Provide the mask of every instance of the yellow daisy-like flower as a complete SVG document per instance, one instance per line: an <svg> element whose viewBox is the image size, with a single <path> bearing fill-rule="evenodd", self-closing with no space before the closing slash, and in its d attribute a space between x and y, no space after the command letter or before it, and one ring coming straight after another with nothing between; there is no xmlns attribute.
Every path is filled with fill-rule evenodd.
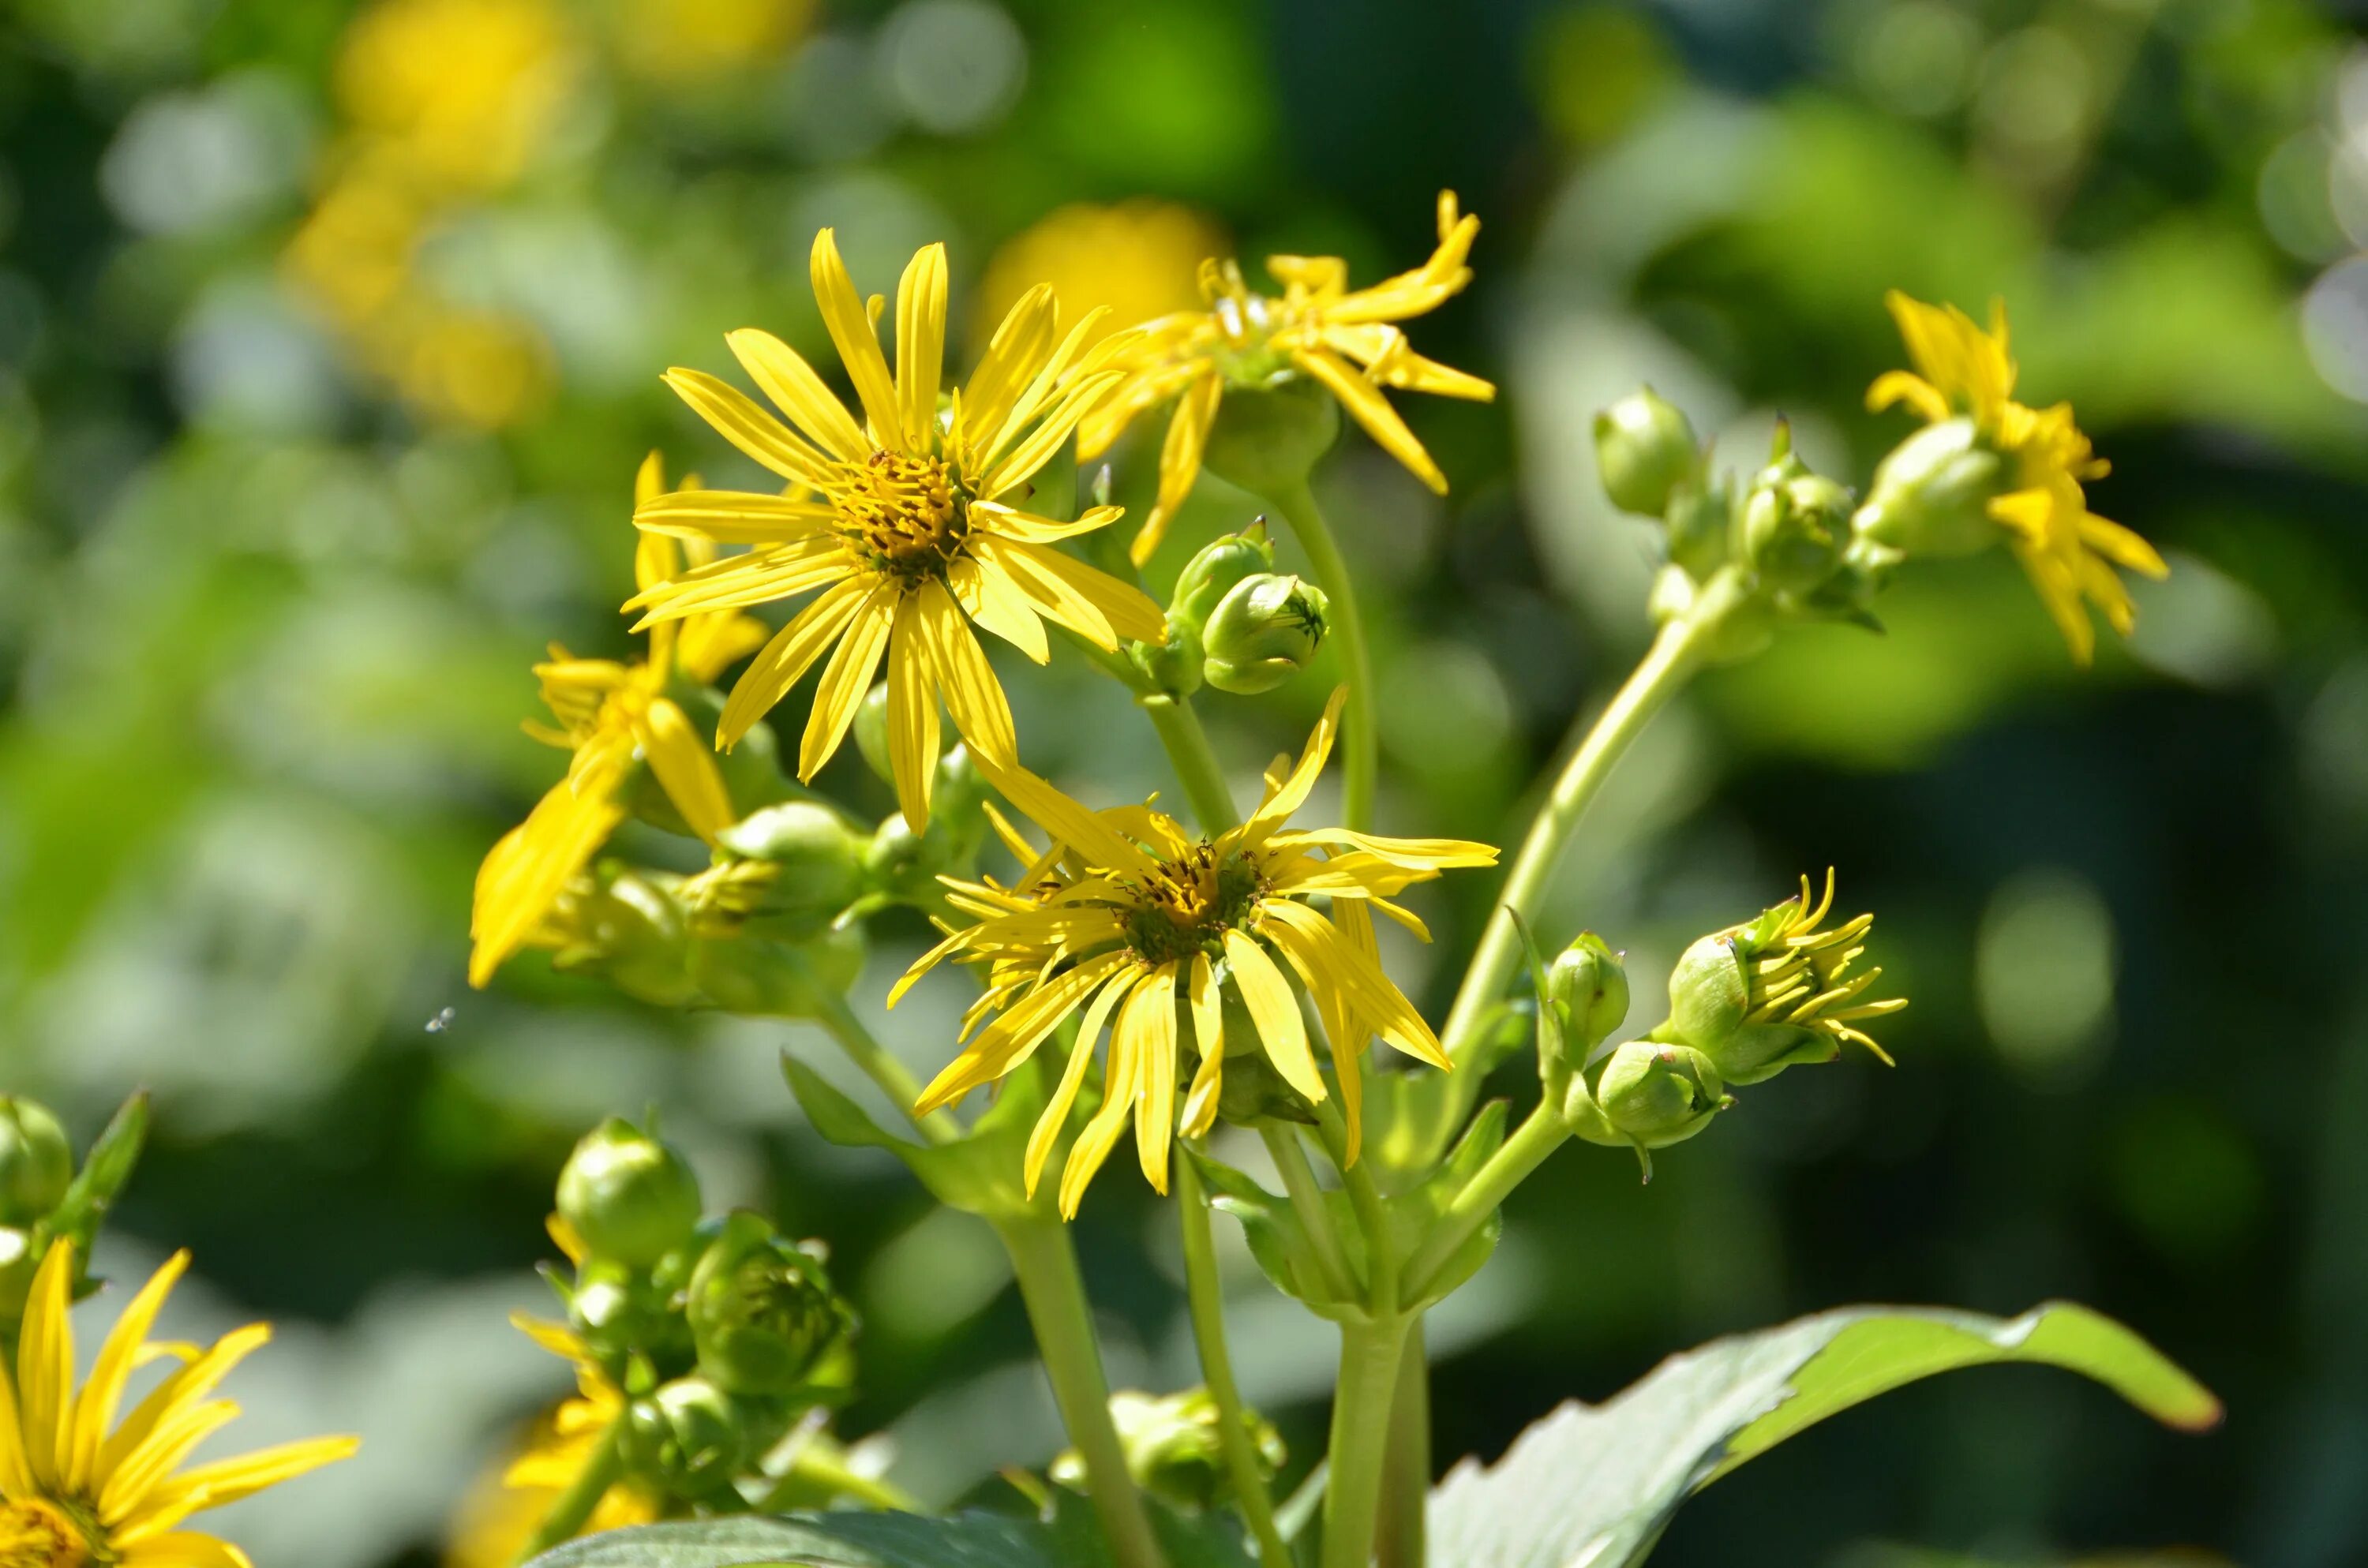
<svg viewBox="0 0 2368 1568"><path fill-rule="evenodd" d="M733 805L710 748L666 690L677 676L704 684L764 641L761 622L724 609L664 623L651 630L648 659L639 664L575 657L554 643L551 662L535 666L544 701L559 722L556 729L529 723L529 733L574 752L568 773L487 855L476 880L472 921L471 983L483 987L504 960L533 938L566 887L627 813L618 798L636 762L644 762L688 825L709 841L734 820ZM635 577L646 588L712 562L713 545L695 541L684 548L664 535L643 534L636 549ZM642 464L635 493L643 505L665 493L662 461L655 452Z"/></svg>
<svg viewBox="0 0 2368 1568"><path fill-rule="evenodd" d="M1361 290L1348 289L1346 260L1334 256L1269 256L1267 270L1284 289L1280 297L1251 292L1235 260L1202 262L1200 283L1207 309L1172 314L1150 323L1121 359L1126 379L1114 396L1079 427L1079 456L1087 461L1104 452L1137 416L1174 398L1177 403L1163 442L1157 503L1132 547L1138 566L1149 559L1192 488L1226 388L1258 389L1294 375L1308 376L1327 389L1376 441L1436 492L1446 493L1446 478L1382 392L1386 386L1482 402L1494 399L1493 383L1416 355L1396 323L1429 312L1463 290L1473 276L1465 261L1479 229L1477 217L1461 214L1452 190L1439 197L1438 247L1423 266Z"/></svg>
<svg viewBox="0 0 2368 1568"><path fill-rule="evenodd" d="M644 530L755 548L641 593L626 608L647 611L643 625L823 591L764 647L732 690L717 739L728 749L827 653L799 756L799 777L810 779L838 747L884 656L888 667L890 751L900 806L913 828L927 826L941 698L974 756L1017 765L1009 707L970 624L993 631L1041 664L1049 660L1045 619L1112 650L1121 639L1164 641L1164 612L1142 592L1062 552L1054 544L1116 521L1121 509L1099 506L1066 522L1020 509L1032 479L1121 381L1108 361L1130 341L1123 334L1087 347L1099 321L1089 314L1061 337L1053 290L1034 288L1007 315L969 381L939 412L947 310L946 253L938 244L917 251L902 277L896 304L896 370L892 371L828 229L813 248L812 280L827 330L850 376L864 415L860 424L796 351L761 330L737 330L726 339L744 369L796 427L792 429L722 380L694 369L669 369L666 382L729 442L789 482L788 494L690 490L646 501L635 517Z"/></svg>
<svg viewBox="0 0 2368 1568"><path fill-rule="evenodd" d="M1311 1103L1327 1096L1288 971L1304 984L1327 1034L1353 1152L1360 1131L1358 1056L1372 1035L1440 1069L1450 1065L1430 1027L1379 966L1368 912L1377 908L1428 938L1419 920L1392 899L1445 869L1494 864L1497 850L1468 840L1383 838L1341 828L1287 830L1287 819L1305 801L1332 748L1346 688L1338 690L1294 767L1277 759L1259 806L1240 827L1203 839L1148 806L1090 811L1031 773L996 769L996 785L1053 839L1040 856L1014 843L1030 865L1014 892L989 882L951 883L957 907L982 916L921 958L898 983L890 1002L945 958L985 965L989 990L965 1020L966 1049L927 1087L916 1108L924 1115L1015 1070L1075 1010L1086 1010L1068 1063L1026 1150L1025 1180L1031 1195L1078 1094L1103 1024L1112 1024L1101 1106L1072 1149L1061 1181L1060 1210L1068 1217L1132 1119L1144 1173L1165 1192L1171 1138L1178 1126L1178 1006L1187 1011L1199 1065L1182 1102L1183 1135L1204 1134L1216 1117L1225 1055L1223 996L1229 988L1250 1017L1259 1047L1282 1080Z"/></svg>
<svg viewBox="0 0 2368 1568"><path fill-rule="evenodd" d="M1836 889L1835 872L1829 867L1822 899L1813 899L1810 880L1804 874L1797 896L1764 912L1759 918L1727 934L1733 953L1744 970L1747 987L1744 1025L1776 1025L1810 1031L1834 1041L1861 1043L1887 1065L1893 1060L1876 1040L1856 1026L1861 1022L1894 1014L1908 1006L1905 998L1861 1000L1884 971L1875 966L1852 976L1847 972L1865 950L1864 938L1873 924L1873 914L1861 914L1828 929L1820 927L1832 908Z"/></svg>
<svg viewBox="0 0 2368 1568"><path fill-rule="evenodd" d="M1872 383L1867 403L1878 411L1900 402L1932 424L1967 416L1988 446L2009 464L2005 492L1989 501L1988 515L2004 528L2043 602L2081 664L2093 656L2094 632L2087 607L2093 605L2125 636L2135 624L2135 606L2112 568L2115 564L2160 579L2169 569L2157 552L2136 532L2088 511L2081 482L2103 476L2110 469L2078 426L2068 403L2037 410L2013 400L2018 368L2010 356L2004 302L1996 301L1987 332L1955 306L1930 306L1894 290L1885 298L1917 369L1889 371Z"/></svg>
<svg viewBox="0 0 2368 1568"><path fill-rule="evenodd" d="M191 1346L148 1342L146 1335L189 1259L186 1251L171 1257L129 1303L99 1351L88 1381L77 1393L72 1383L75 1360L70 1313L74 1249L63 1240L51 1245L34 1277L23 1322L14 1381L0 1377L0 1564L18 1568L251 1568L247 1556L233 1543L183 1527L192 1515L230 1503L352 1454L356 1437L319 1437L179 1470L199 1443L239 1414L235 1403L208 1397L226 1374L269 1338L268 1325L256 1324L233 1332L202 1352ZM180 1362L117 1424L132 1371L161 1358Z"/></svg>

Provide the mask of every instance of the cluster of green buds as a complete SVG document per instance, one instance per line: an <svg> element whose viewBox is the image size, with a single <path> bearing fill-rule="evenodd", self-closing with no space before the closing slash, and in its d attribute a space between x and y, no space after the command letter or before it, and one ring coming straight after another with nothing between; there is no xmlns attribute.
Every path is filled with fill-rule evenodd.
<svg viewBox="0 0 2368 1568"><path fill-rule="evenodd" d="M1691 1139L1735 1101L1728 1089L1760 1083L1790 1066L1832 1061L1844 1041L1859 1042L1888 1064L1890 1058L1858 1025L1906 1007L1905 999L1867 999L1880 968L1851 973L1873 919L1866 914L1826 928L1835 891L1830 872L1822 899L1814 900L1805 877L1798 894L1745 922L1704 936L1687 948L1669 978L1669 1016L1641 1038L1612 1045L1609 1039L1625 1018L1630 993L1621 957L1592 933L1583 933L1548 965L1531 945L1541 1076L1545 1094L1574 1134L1590 1142L1635 1149L1649 1180L1649 1151Z"/></svg>
<svg viewBox="0 0 2368 1568"><path fill-rule="evenodd" d="M1167 614L1167 641L1161 644L1131 644L1131 660L1159 689L1177 696L1189 695L1203 684L1237 696L1273 691L1313 660L1326 633L1330 608L1322 589L1294 575L1277 573L1274 549L1262 517L1243 532L1220 537L1200 551L1179 573Z"/></svg>
<svg viewBox="0 0 2368 1568"><path fill-rule="evenodd" d="M1164 1396L1123 1390L1111 1394L1109 1407L1129 1472L1143 1490L1180 1509L1203 1510L1224 1504L1233 1496L1233 1478L1224 1460L1220 1405L1205 1388L1196 1387ZM1276 1428L1255 1411L1245 1406L1239 1413L1262 1481L1270 1481L1287 1460L1287 1451ZM1050 1478L1056 1483L1082 1490L1087 1479L1081 1456L1074 1449L1057 1456L1049 1470Z"/></svg>
<svg viewBox="0 0 2368 1568"><path fill-rule="evenodd" d="M609 1119L579 1142L558 1179L557 1211L575 1260L572 1278L550 1273L586 1363L622 1401L616 1448L624 1473L660 1494L710 1510L735 1511L748 1504L747 1483L764 1478L759 1465L803 1419L845 1399L850 1391L855 1320L812 1247L784 1239L769 1221L748 1210L704 1221L699 1182L677 1150L621 1119Z"/></svg>
<svg viewBox="0 0 2368 1568"><path fill-rule="evenodd" d="M1739 650L1756 644L1754 636L1772 616L1848 619L1873 625L1866 607L1885 575L1882 563L1863 549L1853 549L1851 524L1855 497L1846 486L1812 472L1793 449L1789 424L1779 421L1767 465L1743 483L1712 470L1711 458L1684 413L1645 387L1599 414L1593 426L1599 469L1607 496L1622 510L1659 520L1666 537L1667 562L1655 585L1652 604L1656 618L1665 621L1685 614L1712 576L1727 568L1744 574L1762 611L1758 625L1738 626Z"/></svg>
<svg viewBox="0 0 2368 1568"><path fill-rule="evenodd" d="M61 1239L72 1242L79 1258L87 1260L97 1228L135 1167L144 1139L149 1113L144 1094L125 1103L77 1166L72 1143L61 1121L48 1107L26 1096L0 1094L0 1350L11 1359L34 1273L51 1244ZM77 1298L97 1287L86 1275L75 1281Z"/></svg>

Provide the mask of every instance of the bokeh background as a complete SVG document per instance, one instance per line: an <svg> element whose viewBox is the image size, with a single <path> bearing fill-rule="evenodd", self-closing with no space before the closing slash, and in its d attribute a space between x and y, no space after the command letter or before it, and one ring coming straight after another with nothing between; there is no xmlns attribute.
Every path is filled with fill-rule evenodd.
<svg viewBox="0 0 2368 1568"><path fill-rule="evenodd" d="M829 1052L798 1026L656 1015L523 959L483 995L461 974L474 862L557 771L519 731L543 642L621 651L632 471L650 446L726 483L755 477L659 388L667 363L723 368L723 332L754 323L816 346L804 249L833 223L865 289L942 237L968 334L1037 276L1135 316L1187 301L1203 253L1339 252L1366 280L1419 259L1442 186L1486 219L1470 293L1413 329L1421 350L1500 382L1493 407L1400 400L1455 484L1437 500L1352 433L1322 477L1376 621L1387 727L1385 828L1498 836L1531 777L1642 645L1649 539L1595 491L1588 415L1647 378L1748 467L1782 411L1814 463L1858 482L1905 424L1861 411L1867 381L1899 359L1882 291L2010 305L2032 401L2070 397L2116 470L2090 496L2170 556L2133 641L2078 672L2006 559L1913 572L1886 599L1887 636L1816 628L1704 684L1651 732L1596 813L1555 894L1555 930L1592 925L1632 951L1642 1028L1677 949L1831 862L1914 1007L1886 1032L1900 1062L1787 1074L1639 1187L1633 1161L1577 1148L1517 1196L1500 1257L1438 1318L1440 1453L1493 1452L1561 1397L1601 1398L1681 1345L1856 1299L2009 1311L2066 1294L2136 1324L2227 1398L2222 1431L2178 1438L2057 1373L1998 1370L1931 1383L1815 1431L1692 1505L1661 1551L1669 1564L2039 1562L2170 1546L2274 1568L2368 1557L2368 58L2354 19L2292 0L1673 0L1654 4L1139 4L1098 0L9 0L0 17L0 1074L90 1131L133 1085L155 1091L157 1141L100 1261L120 1272L194 1245L180 1327L269 1314L282 1340L241 1375L249 1437L359 1429L363 1457L226 1518L266 1564L428 1564L472 1478L564 1376L504 1322L540 1295L541 1218L565 1148L600 1113L657 1104L718 1202L757 1201L828 1241L869 1322L850 1433L890 1432L904 1479L933 1499L997 1495L994 1465L1048 1458L1056 1434L997 1251L884 1159L824 1146L780 1088L776 1051ZM1118 1163L1076 1227L1121 1382L1192 1381L1170 1217ZM1156 754L1120 700L1067 665L1015 690L1033 760L1087 789L1148 789ZM1232 1257L1244 1377L1306 1460L1318 1449L1330 1340ZM1275 699L1206 705L1243 777L1301 733L1328 682L1313 676ZM1441 1006L1487 888L1430 899L1440 946L1395 955L1410 987ZM943 1058L947 995L881 1024L916 1063ZM1163 569L1248 505L1206 479ZM868 1014L921 929L888 926L859 996ZM1144 500L1149 450L1117 452L1121 498ZM877 814L885 795L849 765L831 783Z"/></svg>

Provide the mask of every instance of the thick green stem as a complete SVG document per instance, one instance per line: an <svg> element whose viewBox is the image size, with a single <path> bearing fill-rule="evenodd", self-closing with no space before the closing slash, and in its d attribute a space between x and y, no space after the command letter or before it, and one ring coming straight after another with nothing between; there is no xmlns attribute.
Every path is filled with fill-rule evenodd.
<svg viewBox="0 0 2368 1568"><path fill-rule="evenodd" d="M1148 715L1170 759L1187 798L1204 833L1213 835L1237 826L1240 821L1226 780L1204 730L1188 699L1163 694L1141 697L1137 702Z"/></svg>
<svg viewBox="0 0 2368 1568"><path fill-rule="evenodd" d="M1470 1236L1481 1227L1509 1193L1570 1136L1556 1108L1542 1102L1452 1200L1406 1265L1404 1275L1411 1296L1419 1300L1440 1268Z"/></svg>
<svg viewBox="0 0 2368 1568"><path fill-rule="evenodd" d="M1222 1291L1208 1205L1197 1170L1189 1155L1178 1161L1178 1204L1182 1237L1190 1313L1206 1388L1217 1408L1221 1448L1237 1502L1258 1544L1259 1562L1268 1568L1291 1568L1291 1554L1277 1528L1271 1500L1260 1468L1248 1415L1235 1383L1224 1324Z"/></svg>
<svg viewBox="0 0 2368 1568"><path fill-rule="evenodd" d="M1585 811L1622 754L1649 720L1699 667L1706 646L1745 595L1741 581L1724 572L1705 585L1690 612L1664 626L1646 654L1583 739L1557 778L1508 873L1499 899L1456 997L1441 1037L1450 1056L1460 1062L1474 1046L1478 1028L1521 960L1521 947L1514 916L1531 917Z"/></svg>
<svg viewBox="0 0 2368 1568"><path fill-rule="evenodd" d="M1052 1389L1069 1437L1081 1458L1090 1499L1109 1541L1116 1568L1164 1568L1164 1560L1125 1460L1109 1408L1109 1388L1075 1252L1065 1228L1050 1220L1013 1219L993 1221L1010 1257Z"/></svg>
<svg viewBox="0 0 2368 1568"><path fill-rule="evenodd" d="M1397 1383L1409 1318L1393 1314L1368 1321L1352 1320L1342 1324L1342 1345L1328 1447L1329 1477L1325 1501L1321 1568L1370 1568L1372 1559L1390 1421L1390 1408Z"/></svg>
<svg viewBox="0 0 2368 1568"><path fill-rule="evenodd" d="M1361 831L1371 828L1376 788L1379 738L1370 652L1350 574L1310 488L1304 480L1266 498L1281 512L1310 560L1317 580L1330 605L1330 633L1338 640L1345 679L1349 687L1344 740L1344 825Z"/></svg>
<svg viewBox="0 0 2368 1568"><path fill-rule="evenodd" d="M1398 1382L1392 1404L1379 1513L1377 1556L1381 1568L1424 1568L1427 1554L1426 1506L1431 1483L1429 1376L1421 1318L1417 1315L1410 1324L1400 1359Z"/></svg>
<svg viewBox="0 0 2368 1568"><path fill-rule="evenodd" d="M597 1444L570 1484L552 1504L521 1550L518 1560L521 1563L579 1534L622 1469L619 1447L620 1417L599 1435Z"/></svg>
<svg viewBox="0 0 2368 1568"><path fill-rule="evenodd" d="M882 1090L913 1126L932 1142L946 1143L961 1137L963 1130L949 1110L941 1109L920 1118L913 1114L923 1087L914 1074L867 1029L842 996L816 985L824 999L817 1019L851 1061Z"/></svg>
<svg viewBox="0 0 2368 1568"><path fill-rule="evenodd" d="M1315 1250L1317 1264L1326 1276L1327 1293L1336 1299L1349 1299L1360 1289L1333 1225L1331 1213L1296 1133L1289 1125L1262 1120L1258 1129L1282 1179L1291 1202Z"/></svg>

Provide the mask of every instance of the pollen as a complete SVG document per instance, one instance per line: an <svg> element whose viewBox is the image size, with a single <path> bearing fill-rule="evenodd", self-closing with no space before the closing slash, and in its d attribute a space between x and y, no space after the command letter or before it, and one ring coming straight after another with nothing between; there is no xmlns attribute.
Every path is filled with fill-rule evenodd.
<svg viewBox="0 0 2368 1568"><path fill-rule="evenodd" d="M90 1557L84 1533L58 1508L38 1498L0 1505L0 1568L82 1568Z"/></svg>
<svg viewBox="0 0 2368 1568"><path fill-rule="evenodd" d="M1123 924L1129 944L1147 962L1158 965L1204 951L1221 952L1224 932L1240 926L1254 911L1267 887L1255 867L1239 855L1221 856L1216 846L1205 840L1158 864L1137 888L1137 903Z"/></svg>
<svg viewBox="0 0 2368 1568"><path fill-rule="evenodd" d="M840 505L862 551L883 570L910 578L940 575L952 561L968 529L965 498L948 464L935 458L908 456L878 451L858 472Z"/></svg>

